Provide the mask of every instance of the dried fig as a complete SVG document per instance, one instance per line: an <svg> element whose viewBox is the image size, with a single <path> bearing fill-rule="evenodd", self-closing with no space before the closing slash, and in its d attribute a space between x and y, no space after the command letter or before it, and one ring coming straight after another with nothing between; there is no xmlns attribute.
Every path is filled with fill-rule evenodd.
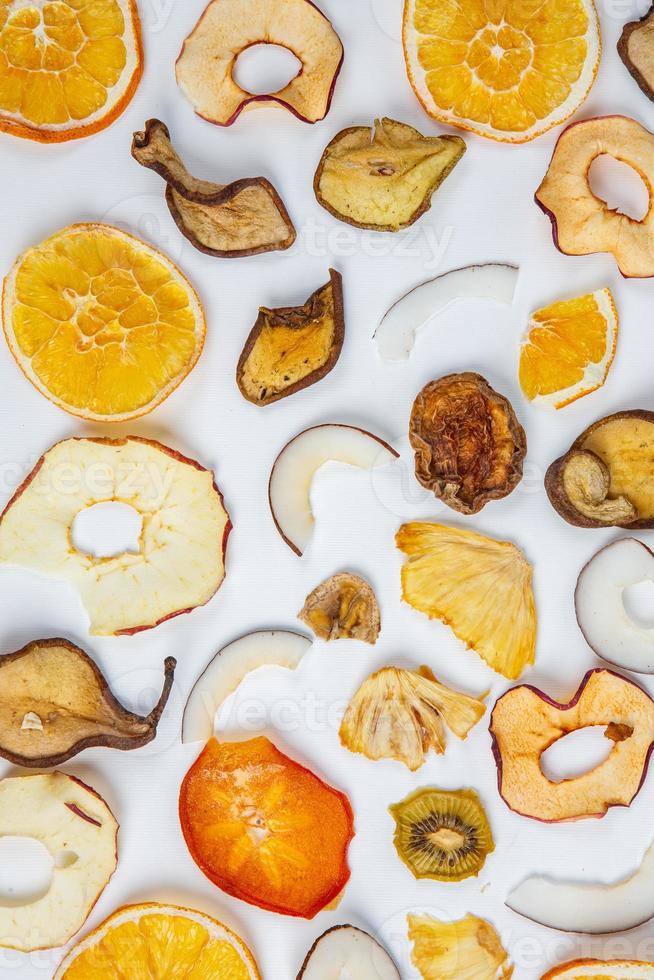
<svg viewBox="0 0 654 980"><path fill-rule="evenodd" d="M245 178L223 185L196 178L190 175L172 145L169 131L163 122L153 119L146 121L144 130L133 134L132 155L137 162L159 174L167 183L166 200L171 214L180 231L199 251L218 257L245 257L265 252L288 249L295 242L296 232L285 206L272 184L263 177Z"/></svg>
<svg viewBox="0 0 654 980"><path fill-rule="evenodd" d="M415 452L415 470L418 481L454 510L464 514L474 514L480 511L488 501L503 498L512 492L522 478L522 466L527 447L526 436L509 401L491 388L484 378L474 372L446 376L427 385L417 396L412 409L409 434L411 444Z"/></svg>
<svg viewBox="0 0 654 980"><path fill-rule="evenodd" d="M329 578L315 589L307 598L299 617L319 638L328 641L345 638L358 640L375 645L380 631L380 614L375 595L370 585L361 577L348 573L340 573Z"/></svg>
<svg viewBox="0 0 654 980"><path fill-rule="evenodd" d="M333 369L339 359L344 339L344 322L342 276L330 268L330 280L311 295L303 306L276 309L260 308L257 320L247 340L239 360L236 374L238 387L245 398L257 405L264 406L293 394L321 380Z"/></svg>

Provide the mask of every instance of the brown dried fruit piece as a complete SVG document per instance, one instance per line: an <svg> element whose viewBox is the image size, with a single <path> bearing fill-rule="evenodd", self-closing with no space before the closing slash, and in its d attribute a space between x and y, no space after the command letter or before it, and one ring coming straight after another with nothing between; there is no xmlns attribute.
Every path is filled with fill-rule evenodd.
<svg viewBox="0 0 654 980"><path fill-rule="evenodd" d="M147 717L141 717L126 710L114 697L105 678L97 666L83 651L65 639L51 639L32 642L18 652L0 657L0 755L15 765L40 768L60 765L87 748L99 746L124 750L142 747L155 739L158 724L170 695L176 663L171 657L166 660L164 686L159 702Z"/></svg>
<svg viewBox="0 0 654 980"><path fill-rule="evenodd" d="M337 134L325 149L314 178L314 190L319 203L337 218L355 226L372 230L397 231L414 223L431 205L431 197L462 157L466 149L463 139L457 136L426 137L411 126L386 118L375 121L373 128L366 126L348 128Z"/></svg>
<svg viewBox="0 0 654 980"><path fill-rule="evenodd" d="M146 122L144 130L133 134L132 155L139 164L156 172L167 182L166 200L172 216L182 234L200 251L218 257L244 257L265 252L288 249L296 239L295 228L279 195L271 183L263 177L243 178L224 185L196 178L190 175L172 145L168 128L160 120L152 119Z"/></svg>
<svg viewBox="0 0 654 980"><path fill-rule="evenodd" d="M465 372L446 376L430 383L419 393L413 405L409 434L411 445L415 451L415 470L418 481L454 510L464 514L474 514L480 511L488 501L503 498L512 492L522 478L522 466L527 448L526 436L508 399L496 392L480 374Z"/></svg>
<svg viewBox="0 0 654 980"><path fill-rule="evenodd" d="M237 366L236 378L239 389L246 399L257 405L264 406L300 391L323 379L335 366L341 353L344 337L344 320L342 278L338 272L330 268L330 280L312 294L303 306L272 309L261 307L257 320L247 340Z"/></svg>
<svg viewBox="0 0 654 980"><path fill-rule="evenodd" d="M654 4L650 9L641 19L625 25L617 46L618 52L624 64L643 92L650 100L654 101Z"/></svg>
<svg viewBox="0 0 654 980"><path fill-rule="evenodd" d="M328 579L316 588L307 598L298 618L302 621L321 639L328 641L346 638L359 640L374 645L380 632L380 613L375 595L370 585L361 577L348 573L340 573Z"/></svg>
<svg viewBox="0 0 654 980"><path fill-rule="evenodd" d="M654 527L654 486L651 461L654 455L654 413L646 410L632 410L614 414L599 420L582 433L567 453L552 463L546 474L545 487L551 504L567 522L576 526L592 528L617 526L633 529Z"/></svg>

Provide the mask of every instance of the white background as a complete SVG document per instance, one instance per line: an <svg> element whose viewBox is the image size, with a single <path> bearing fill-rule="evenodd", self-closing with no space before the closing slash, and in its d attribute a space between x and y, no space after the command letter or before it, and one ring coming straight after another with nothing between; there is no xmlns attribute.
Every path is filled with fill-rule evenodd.
<svg viewBox="0 0 654 980"><path fill-rule="evenodd" d="M109 431L155 437L214 468L234 523L224 586L207 607L134 638L89 639L87 616L69 587L14 569L0 569L0 646L5 653L41 636L66 635L93 654L126 704L146 711L160 685L164 657L178 657L177 683L156 744L138 752L88 751L63 768L102 792L121 822L119 867L87 924L94 927L120 904L148 900L172 901L203 909L235 927L252 946L266 980L293 980L313 939L335 923L351 922L382 935L407 978L413 978L405 927L406 911L423 907L440 916L484 915L498 927L517 964L517 980L536 980L547 966L579 954L654 958L654 931L651 926L605 940L566 936L534 926L504 908L507 891L530 872L611 882L634 871L653 836L654 781L650 779L631 808L571 825L545 826L512 814L498 797L486 717L465 744L450 736L446 757L432 756L416 774L391 761L372 763L339 747L338 712L369 673L385 664L430 665L442 680L476 693L490 687L489 706L508 685L440 625L402 605L394 533L402 520L422 517L465 523L417 487L405 438L412 400L424 383L454 370L477 370L512 401L529 437L525 480L509 498L492 504L464 525L518 543L534 565L539 624L537 663L523 678L566 700L596 660L576 627L571 596L583 562L617 533L572 529L550 508L541 485L545 468L588 423L623 408L653 408L654 290L651 281L622 281L611 256L565 258L553 248L549 223L532 201L549 160L557 131L521 148L467 136L468 153L434 198L433 207L412 230L394 235L360 232L339 223L319 207L312 194L312 176L324 145L339 130L385 113L435 135L443 129L423 114L406 80L399 36L400 0L321 0L345 44L346 56L329 117L313 127L274 107L246 113L227 131L197 119L175 84L173 65L181 43L203 9L205 0L140 0L146 48L145 79L127 111L111 128L87 140L51 148L0 135L1 209L0 268L7 271L18 253L72 222L105 220L120 224L165 249L195 283L207 308L207 348L192 375L165 404L144 420ZM183 702L197 675L221 646L251 629L298 626L296 615L307 593L325 577L345 568L368 576L380 599L384 631L377 646L316 643L298 673L262 671L242 685L236 706L259 701L268 706L268 733L283 748L351 795L358 833L351 848L352 878L339 909L306 922L274 916L228 898L201 875L186 851L177 820L177 789L200 747L178 741ZM180 236L164 204L162 181L130 159L130 134L152 115L164 119L192 172L221 181L262 173L275 182L297 226L300 240L288 253L225 261L200 254ZM617 357L605 389L552 416L525 403L517 382L518 345L529 311L545 303L608 285L614 290L621 321ZM236 361L259 306L297 304L325 280L331 264L345 276L346 339L339 365L321 384L263 410L244 402L233 380ZM356 423L394 442L403 451L402 465L382 476L326 466L313 486L318 529L305 559L296 558L277 534L268 509L266 487L271 464L284 442L308 425L328 421ZM452 885L415 881L395 853L388 807L418 787L477 788L488 810L498 846L479 878ZM370 338L383 312L402 292L442 270L485 261L508 261L522 265L514 310L478 303L460 304L432 325L406 364L383 365ZM24 380L3 343L0 347L0 505L44 451L67 435L107 433L107 427L86 426L53 407ZM654 127L654 109L627 73L614 48L622 25L648 6L632 0L601 0L604 55L598 80L581 114L624 113ZM33 954L0 953L0 977L27 980L49 977L61 952ZM610 192L619 202L633 187L615 174ZM307 696L318 700L318 723L309 716ZM233 714L227 731L244 734Z"/></svg>

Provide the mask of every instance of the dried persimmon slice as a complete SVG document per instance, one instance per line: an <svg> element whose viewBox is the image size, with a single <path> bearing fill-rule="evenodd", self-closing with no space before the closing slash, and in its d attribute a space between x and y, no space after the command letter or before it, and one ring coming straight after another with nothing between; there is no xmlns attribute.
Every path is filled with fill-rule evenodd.
<svg viewBox="0 0 654 980"><path fill-rule="evenodd" d="M269 911L311 919L341 894L350 876L346 853L354 835L353 814L348 798L307 769L283 754L264 736L244 742L224 743L212 738L185 777L181 787L179 808L182 830L192 858L207 877L227 894Z"/></svg>

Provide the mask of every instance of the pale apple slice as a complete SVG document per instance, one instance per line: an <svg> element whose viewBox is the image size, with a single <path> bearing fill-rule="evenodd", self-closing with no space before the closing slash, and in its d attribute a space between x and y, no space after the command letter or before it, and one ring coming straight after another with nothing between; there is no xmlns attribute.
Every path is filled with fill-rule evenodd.
<svg viewBox="0 0 654 980"><path fill-rule="evenodd" d="M447 309L453 303L460 300L486 300L510 306L513 302L519 273L519 267L505 264L489 263L452 270L436 278L423 283L400 298L384 315L374 335L381 358L386 361L397 361L407 359L413 349L417 332Z"/></svg>
<svg viewBox="0 0 654 980"><path fill-rule="evenodd" d="M269 501L274 522L283 539L296 554L301 557L311 538L315 522L310 499L311 486L316 472L326 463L332 461L364 469L371 469L387 465L399 457L398 453L379 437L357 427L340 424L323 424L303 431L283 448L272 469L269 485Z"/></svg>
<svg viewBox="0 0 654 980"><path fill-rule="evenodd" d="M338 980L341 976L355 978L355 980L401 980L399 971L387 951L369 934L351 925L340 925L332 928L319 937L309 951L296 980Z"/></svg>
<svg viewBox="0 0 654 980"><path fill-rule="evenodd" d="M606 934L626 931L649 921L654 915L654 843L646 853L640 866L633 875L615 884L588 884L557 881L541 876L529 877L510 893L506 905L514 911L546 927L562 931L590 934Z"/></svg>
<svg viewBox="0 0 654 980"><path fill-rule="evenodd" d="M78 780L61 772L7 778L0 782L0 838L32 838L46 848L52 859L51 881L45 893L23 905L0 903L0 946L25 952L62 946L80 930L116 868L118 824L106 803L96 792Z"/></svg>
<svg viewBox="0 0 654 980"><path fill-rule="evenodd" d="M312 645L311 639L299 633L278 630L254 632L244 636L225 647L214 657L193 687L185 708L182 725L182 743L208 741L214 733L214 723L216 714L226 699L237 689L248 674L265 666L274 666L295 670Z"/></svg>

